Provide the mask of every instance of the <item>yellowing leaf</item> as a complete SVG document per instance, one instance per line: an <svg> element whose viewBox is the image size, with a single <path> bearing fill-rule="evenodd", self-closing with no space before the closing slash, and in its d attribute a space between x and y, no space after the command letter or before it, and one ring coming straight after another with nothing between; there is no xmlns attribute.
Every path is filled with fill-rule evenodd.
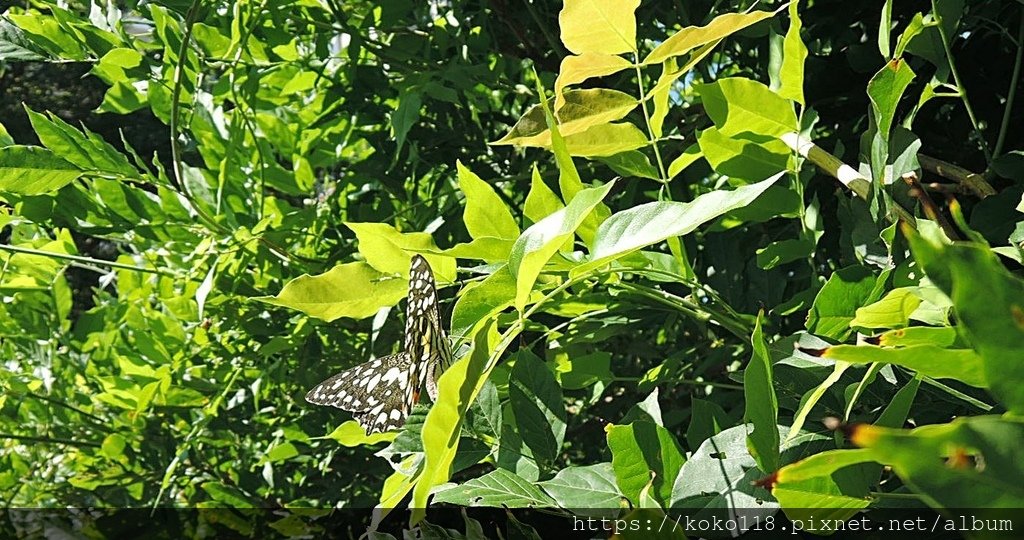
<svg viewBox="0 0 1024 540"><path fill-rule="evenodd" d="M719 40L729 35L773 16L778 12L755 11L748 13L731 13L718 16L707 25L702 27L691 26L684 28L664 41L643 60L644 64L659 63L670 57L682 55L697 47Z"/></svg>
<svg viewBox="0 0 1024 540"><path fill-rule="evenodd" d="M303 275L287 283L276 297L257 297L256 300L301 311L309 315L329 322L341 317L360 319L373 315L382 307L396 305L407 293L407 280L395 276L380 273L364 262L356 262L336 266L328 272L314 276Z"/></svg>
<svg viewBox="0 0 1024 540"><path fill-rule="evenodd" d="M640 0L565 0L563 8L559 14L559 21L562 41L569 50L575 54L593 53L618 54L636 51L636 27L635 10L640 5Z"/></svg>
<svg viewBox="0 0 1024 540"><path fill-rule="evenodd" d="M563 95L563 90L570 85L578 84L590 78L606 76L616 73L631 66L629 61L621 57L613 55L596 53L584 53L580 55L568 56L563 59L555 83L555 110L560 110L565 103Z"/></svg>

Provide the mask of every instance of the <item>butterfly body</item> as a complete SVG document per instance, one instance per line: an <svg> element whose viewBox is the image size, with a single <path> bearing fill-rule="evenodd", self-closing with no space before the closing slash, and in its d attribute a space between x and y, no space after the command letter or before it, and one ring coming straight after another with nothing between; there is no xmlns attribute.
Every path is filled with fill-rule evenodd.
<svg viewBox="0 0 1024 540"><path fill-rule="evenodd" d="M434 280L429 264L421 255L414 255L410 268L406 328L403 352L375 359L343 371L323 381L307 393L306 400L314 404L332 406L352 412L355 420L370 434L398 429L403 425L412 407L419 401L421 385L426 382L431 398L436 400L436 376L451 364L452 358L445 331L441 323Z"/></svg>

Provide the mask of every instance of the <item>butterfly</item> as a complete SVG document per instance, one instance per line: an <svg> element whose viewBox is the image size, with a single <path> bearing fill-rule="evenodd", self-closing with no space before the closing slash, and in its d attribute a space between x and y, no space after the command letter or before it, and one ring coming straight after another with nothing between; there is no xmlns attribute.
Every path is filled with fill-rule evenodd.
<svg viewBox="0 0 1024 540"><path fill-rule="evenodd" d="M312 404L332 406L352 412L354 418L363 428L367 435L398 429L403 425L413 406L419 401L421 385L425 382L432 401L437 399L436 379L452 362L452 353L439 315L437 295L432 271L425 258L416 254L411 260L404 343L404 351L370 361L343 371L323 381L307 393L306 400Z"/></svg>

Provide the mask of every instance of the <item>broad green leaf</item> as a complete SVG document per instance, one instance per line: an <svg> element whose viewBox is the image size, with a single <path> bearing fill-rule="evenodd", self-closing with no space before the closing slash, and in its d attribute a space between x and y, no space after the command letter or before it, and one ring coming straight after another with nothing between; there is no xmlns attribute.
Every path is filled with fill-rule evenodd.
<svg viewBox="0 0 1024 540"><path fill-rule="evenodd" d="M560 507L568 509L616 509L620 507L623 497L616 483L615 473L611 463L599 463L594 465L584 466L572 466L561 469L554 478L537 484L554 499Z"/></svg>
<svg viewBox="0 0 1024 540"><path fill-rule="evenodd" d="M555 111L558 119L558 132L564 137L584 132L595 126L604 125L622 119L638 105L636 98L626 93L614 90L597 88L598 89L572 90L564 92L562 105ZM545 117L544 107L536 104L526 112L505 136L490 145L510 145L551 148L552 136Z"/></svg>
<svg viewBox="0 0 1024 540"><path fill-rule="evenodd" d="M513 247L509 262L509 267L516 280L516 288L515 305L518 310L523 311L537 278L544 266L555 252L570 238L591 212L604 198L614 185L614 181L600 187L584 189L577 194L565 208L546 217L524 231Z"/></svg>
<svg viewBox="0 0 1024 540"><path fill-rule="evenodd" d="M583 132L565 136L565 144L569 155L577 157L604 157L634 150L646 146L648 142L647 136L638 128L633 123L613 123L596 125Z"/></svg>
<svg viewBox="0 0 1024 540"><path fill-rule="evenodd" d="M36 133L43 145L63 158L84 170L93 170L125 175L130 177L138 174L136 170L120 152L94 134L87 131L82 133L51 113L47 116L37 113L26 107L26 112Z"/></svg>
<svg viewBox="0 0 1024 540"><path fill-rule="evenodd" d="M842 376L851 364L844 362L835 362L832 372L820 383L802 397L799 407L793 419L789 432L789 437L783 442L783 446L787 445L802 429L810 412L819 401L828 389L832 387Z"/></svg>
<svg viewBox="0 0 1024 540"><path fill-rule="evenodd" d="M788 10L790 18L790 24L783 42L783 57L780 72L781 84L777 93L784 98L790 99L802 105L805 104L803 87L804 83L804 64L808 55L808 51L800 36L800 31L802 27L802 22L799 16L799 0L794 0L789 3Z"/></svg>
<svg viewBox="0 0 1024 540"><path fill-rule="evenodd" d="M888 140L897 105L907 87L916 75L903 59L896 58L887 63L882 69L878 71L868 84L867 91L872 107L879 133L884 140Z"/></svg>
<svg viewBox="0 0 1024 540"><path fill-rule="evenodd" d="M15 145L0 148L0 191L25 195L38 195L55 191L79 178L83 174L80 169L49 150L39 147Z"/></svg>
<svg viewBox="0 0 1024 540"><path fill-rule="evenodd" d="M770 137L747 134L730 137L723 135L717 128L709 127L698 134L698 144L701 153L716 172L731 177L746 181L757 178L763 178L788 168L792 153L782 141Z"/></svg>
<svg viewBox="0 0 1024 540"><path fill-rule="evenodd" d="M254 504L250 501L248 497L237 488L220 482L211 481L201 484L201 488L210 496L212 500L223 504L224 507L235 508L253 508Z"/></svg>
<svg viewBox="0 0 1024 540"><path fill-rule="evenodd" d="M952 327L910 327L885 332L877 337L878 345L889 347L898 347L918 345L931 345L939 347L950 348L959 341L956 329Z"/></svg>
<svg viewBox="0 0 1024 540"><path fill-rule="evenodd" d="M737 188L731 191L718 190L703 194L688 203L664 201L643 204L614 214L599 227L591 248L591 261L579 270L594 268L639 249L661 242L668 238L688 234L701 225L714 219L729 211L749 204L780 178L780 174L761 182Z"/></svg>
<svg viewBox="0 0 1024 540"><path fill-rule="evenodd" d="M0 20L0 61L13 62L28 62L44 60L47 57L42 53L41 49L25 36L23 32L17 27L5 20Z"/></svg>
<svg viewBox="0 0 1024 540"><path fill-rule="evenodd" d="M772 242L763 248L758 249L756 253L756 260L759 267L763 269L770 269L779 265L807 258L814 253L815 244L812 240L804 238L798 239L790 239Z"/></svg>
<svg viewBox="0 0 1024 540"><path fill-rule="evenodd" d="M396 142L396 155L400 153L409 131L416 123L420 117L420 111L422 104L422 97L420 92L416 91L407 91L398 98L398 104L395 110L391 115L391 132ZM281 94L287 94L283 90ZM312 75L312 72L306 72Z"/></svg>
<svg viewBox="0 0 1024 540"><path fill-rule="evenodd" d="M506 204L498 195L492 187L463 165L460 160L457 164L459 186L466 197L466 206L463 216L463 220L469 233L472 238L491 237L514 240L519 237L520 231Z"/></svg>
<svg viewBox="0 0 1024 540"><path fill-rule="evenodd" d="M747 13L729 13L718 16L707 25L702 27L686 27L671 36L654 49L643 61L644 64L650 64L659 63L670 57L683 55L700 46L720 40L734 33L775 15L776 12L754 11Z"/></svg>
<svg viewBox="0 0 1024 540"><path fill-rule="evenodd" d="M790 101L781 97L762 83L744 78L724 78L710 84L695 85L707 113L721 134L731 136L746 132L775 137L799 129L797 118Z"/></svg>
<svg viewBox="0 0 1024 540"><path fill-rule="evenodd" d="M654 140L660 139L664 134L663 128L665 119L669 111L670 105L670 101L671 87L676 75L675 73L678 69L676 58L672 57L665 60L662 65L662 72L658 82L655 86L655 89L649 94L654 106L649 122L649 126Z"/></svg>
<svg viewBox="0 0 1024 540"><path fill-rule="evenodd" d="M992 393L1012 412L1024 412L1024 363L1019 361L1020 351L1024 350L1024 280L1010 273L990 250L981 244L963 243L946 244L928 239L904 227L915 258L935 284L952 299L959 326L964 330L971 344L983 360L984 379L989 383Z"/></svg>
<svg viewBox="0 0 1024 540"><path fill-rule="evenodd" d="M668 430L651 422L640 421L625 425L610 425L606 427L608 446L612 453L612 463L618 485L624 495L635 504L639 503L640 492L653 480L653 491L652 496L664 506L669 502L672 492L673 483L685 460L682 452L676 440Z"/></svg>
<svg viewBox="0 0 1024 540"><path fill-rule="evenodd" d="M676 176L703 156L700 147L698 143L694 143L687 147L682 154L681 154L669 164L668 172L668 176L670 180Z"/></svg>
<svg viewBox="0 0 1024 540"><path fill-rule="evenodd" d="M636 27L635 10L640 5L640 0L565 0L559 15L559 26L561 30L561 39L566 48L575 54L593 53L613 55L636 51Z"/></svg>
<svg viewBox="0 0 1024 540"><path fill-rule="evenodd" d="M408 275L411 257L415 253L422 253L429 263L437 281L441 283L452 282L456 279L456 262L453 258L432 254L439 252L431 236L427 233L418 232L402 233L387 223L357 223L347 222L343 224L355 233L359 243L358 248L368 264L378 271L387 274Z"/></svg>
<svg viewBox="0 0 1024 540"><path fill-rule="evenodd" d="M299 310L306 314L329 322L341 317L360 319L373 315L382 307L393 306L406 296L408 285L407 280L377 271L364 262L356 262L336 266L328 272L314 276L304 275L288 282L276 297L267 296L252 298L266 303Z"/></svg>
<svg viewBox="0 0 1024 540"><path fill-rule="evenodd" d="M94 67L92 72L111 85L120 82L131 82L126 71L139 67L142 63L144 56L134 49L118 47L110 50L100 58L99 62Z"/></svg>
<svg viewBox="0 0 1024 540"><path fill-rule="evenodd" d="M361 425L355 420L348 420L340 425L325 437L333 440L347 447L352 447L376 444L382 442L389 442L394 440L397 434L396 432L385 432L366 435L365 431Z"/></svg>
<svg viewBox="0 0 1024 540"><path fill-rule="evenodd" d="M878 278L865 266L852 266L835 271L818 293L807 316L806 325L807 330L815 334L832 338L839 341L845 340L851 331L849 324L855 318L856 310L876 299Z"/></svg>
<svg viewBox="0 0 1024 540"><path fill-rule="evenodd" d="M586 52L579 55L571 55L563 58L554 86L555 98L554 107L555 111L561 110L566 101L563 95L566 86L578 84L592 78L610 75L631 67L632 65L629 61L619 56L590 52Z"/></svg>
<svg viewBox="0 0 1024 540"><path fill-rule="evenodd" d="M516 355L515 363L512 369L508 385L508 391L512 414L516 422L516 426L524 442L543 469L552 467L561 450L566 428L566 412L561 389L546 364L529 351L525 350Z"/></svg>
<svg viewBox="0 0 1024 540"><path fill-rule="evenodd" d="M749 425L739 425L726 430L705 441L693 453L680 470L675 479L669 509L687 509L687 514L697 518L725 517L740 512L752 520L760 516L763 523L764 517L776 513L778 506L766 490L755 485L754 481L764 477L766 473L759 470L747 451L746 436L750 429Z"/></svg>
<svg viewBox="0 0 1024 540"><path fill-rule="evenodd" d="M461 290L452 312L452 320L451 333L453 338L457 340L465 339L475 334L475 328L495 315L513 304L516 293L516 282L507 265L503 265L481 282L472 282Z"/></svg>
<svg viewBox="0 0 1024 540"><path fill-rule="evenodd" d="M37 13L33 14L24 14L8 13L4 15L22 30L26 36L37 46L44 49L53 56L74 60L82 60L86 57L81 46L76 40L73 33L69 32L62 28L54 17Z"/></svg>
<svg viewBox="0 0 1024 540"><path fill-rule="evenodd" d="M898 365L918 372L923 375L935 378L955 379L975 387L984 388L989 386L986 380L982 358L971 349L946 349L932 345L919 345L896 348L885 348L868 345L837 345L825 350L821 357L854 364L865 364L876 362Z"/></svg>
<svg viewBox="0 0 1024 540"><path fill-rule="evenodd" d="M554 364L555 373L562 388L569 390L576 390L588 387L600 381L606 382L615 378L610 369L611 356L607 353L599 351L583 355L574 355L572 351L560 351L555 353Z"/></svg>
<svg viewBox="0 0 1024 540"><path fill-rule="evenodd" d="M829 450L786 466L779 470L774 479L772 494L779 502L788 518L799 521L802 530L808 531L823 530L834 530L834 527L823 526L822 520L847 520L868 506L872 500L867 496L865 483L855 470L855 466L873 463L872 455L862 450Z"/></svg>
<svg viewBox="0 0 1024 540"><path fill-rule="evenodd" d="M850 322L850 327L873 328L901 328L909 324L910 317L921 303L920 298L915 293L915 287L904 287L891 290L879 301L857 309L855 316Z"/></svg>
<svg viewBox="0 0 1024 540"><path fill-rule="evenodd" d="M431 492L435 487L448 482L452 473L452 465L458 449L459 439L466 412L475 400L494 365L490 360L491 352L497 343L498 337L493 321L489 321L486 327L476 334L472 351L457 361L442 374L438 381L438 400L430 409L423 427L424 467L416 482L410 506L413 510L412 523L422 520Z"/></svg>
<svg viewBox="0 0 1024 540"><path fill-rule="evenodd" d="M436 253L455 258L481 260L489 262L499 262L507 260L509 254L514 243L513 239L489 237L479 237L467 243L458 244L450 248L436 252Z"/></svg>
<svg viewBox="0 0 1024 540"><path fill-rule="evenodd" d="M686 433L686 440L689 448L697 448L704 441L720 433L724 428L732 426L735 422L731 420L729 416L721 406L714 402L697 398L691 396L691 417Z"/></svg>
<svg viewBox="0 0 1024 540"><path fill-rule="evenodd" d="M763 310L757 318L751 339L752 347L752 357L743 373L743 381L745 404L744 419L752 424L752 431L747 437L747 446L751 455L762 471L773 471L778 468L780 439L777 427L778 413L778 403L773 384L773 375L771 358L765 342L761 326Z"/></svg>
<svg viewBox="0 0 1024 540"><path fill-rule="evenodd" d="M541 176L539 171L534 164L531 177L531 188L527 195L524 205L524 215L531 221L535 223L565 207L558 197L547 185Z"/></svg>
<svg viewBox="0 0 1024 540"><path fill-rule="evenodd" d="M555 502L530 482L504 469L496 469L486 474L459 485L441 489L434 493L434 502L458 504L464 506L494 506L512 508L551 507Z"/></svg>
<svg viewBox="0 0 1024 540"><path fill-rule="evenodd" d="M948 424L930 425L908 430L862 425L855 426L849 437L857 446L871 450L874 460L889 466L915 492L923 496L925 502L934 508L970 508L982 515L986 508L1018 508L1024 506L1024 473L1019 465L1024 437L1024 419L1011 416L959 417Z"/></svg>
<svg viewBox="0 0 1024 540"><path fill-rule="evenodd" d="M600 161L609 167L618 174L627 177L635 177L652 179L656 180L659 179L659 174L646 154L638 150L629 150L609 156L599 158Z"/></svg>

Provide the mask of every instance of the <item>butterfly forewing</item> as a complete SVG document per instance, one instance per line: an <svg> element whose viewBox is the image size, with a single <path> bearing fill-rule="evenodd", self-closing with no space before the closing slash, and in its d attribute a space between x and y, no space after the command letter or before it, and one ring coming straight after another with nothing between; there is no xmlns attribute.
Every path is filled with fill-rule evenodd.
<svg viewBox="0 0 1024 540"><path fill-rule="evenodd" d="M416 255L411 261L404 352L370 361L337 374L314 387L306 396L307 401L316 404L333 406L353 412L354 417L368 434L401 428L414 404L418 402L420 385L427 380L432 399L436 399L435 369L445 370L451 364L451 353L440 318L436 290L430 266L422 256Z"/></svg>

